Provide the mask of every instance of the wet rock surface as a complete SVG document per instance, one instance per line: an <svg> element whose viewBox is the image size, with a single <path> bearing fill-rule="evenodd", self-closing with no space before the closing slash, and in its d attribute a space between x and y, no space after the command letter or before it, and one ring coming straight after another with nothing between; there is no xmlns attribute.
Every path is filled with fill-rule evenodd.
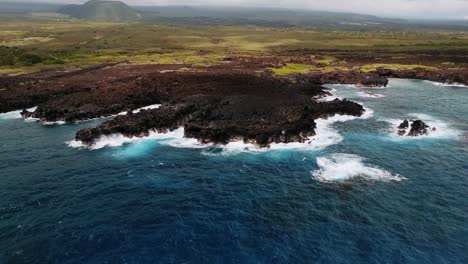
<svg viewBox="0 0 468 264"><path fill-rule="evenodd" d="M340 114L359 116L364 112L363 107L353 102L336 100L331 102L321 103L311 99L315 96L323 93L322 87L310 79L302 78L291 80L262 76L235 74L222 77L207 74L200 81L203 85L180 86L172 87L170 101L164 104L158 109L142 111L140 113L117 117L95 128L84 129L77 133L76 139L90 145L102 135L107 135L119 133L129 137L148 135L149 131L165 132L184 127L186 137L195 138L204 143L225 144L233 140L242 140L256 144L261 147L266 147L272 143L305 142L309 136L315 136L315 119ZM165 97L164 93L160 93L161 97Z"/></svg>
<svg viewBox="0 0 468 264"><path fill-rule="evenodd" d="M377 72L378 75L384 77L394 78L411 79L426 80L440 83L468 85L468 71L453 72L441 70L396 70L382 69L378 69Z"/></svg>
<svg viewBox="0 0 468 264"><path fill-rule="evenodd" d="M432 131L436 131L436 128L432 128L427 124L421 120L417 120L413 121L404 120L398 127L398 135L402 136L415 137L427 135Z"/></svg>
<svg viewBox="0 0 468 264"><path fill-rule="evenodd" d="M275 76L264 69L288 63L313 63L310 58L299 57L244 57L232 56L227 63L197 68L187 65L125 65L105 64L75 71L45 71L17 77L0 77L0 113L37 106L34 112L23 111L21 116L49 122L61 121L70 122L126 113L96 128L86 129L77 134L77 139L90 144L101 135L121 133L127 136L144 136L152 130L163 132L183 126L187 137L196 138L203 142L225 143L236 138L254 142L261 146L267 146L271 143L303 142L315 133L315 119L336 114L360 115L365 111L360 105L345 101L319 102L313 98L329 95L321 84L354 84L358 87L378 87L387 86L389 77L424 79L440 82L453 82L468 83L468 78L463 70L457 73L440 71L410 70L403 71L379 69L373 72L349 71L321 72L312 71L306 74L293 74L283 77ZM420 136L431 132L424 125L413 122L414 128L408 123L398 129L400 135ZM147 110L132 115L132 110L155 104L164 104L160 109Z"/></svg>
<svg viewBox="0 0 468 264"><path fill-rule="evenodd" d="M404 120L398 127L398 135L403 136L406 134L406 130L409 128L409 122L408 120Z"/></svg>
<svg viewBox="0 0 468 264"><path fill-rule="evenodd" d="M430 127L424 122L420 120L416 120L411 124L411 128L408 134L408 136L416 137L417 136L428 135Z"/></svg>

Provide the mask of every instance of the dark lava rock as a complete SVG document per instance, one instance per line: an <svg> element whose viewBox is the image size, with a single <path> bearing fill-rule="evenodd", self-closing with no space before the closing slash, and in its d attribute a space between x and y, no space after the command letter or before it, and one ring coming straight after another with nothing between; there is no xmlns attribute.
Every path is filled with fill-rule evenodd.
<svg viewBox="0 0 468 264"><path fill-rule="evenodd" d="M358 82L356 86L359 87L386 87L388 84L388 80L386 77L377 75L364 75Z"/></svg>
<svg viewBox="0 0 468 264"><path fill-rule="evenodd" d="M396 70L379 68L377 71L378 75L386 77L398 78L407 79L413 79L426 80L443 83L458 83L468 85L468 71L460 71L456 72L444 70L426 70L422 69L414 70Z"/></svg>
<svg viewBox="0 0 468 264"><path fill-rule="evenodd" d="M404 120L399 126L398 129L405 129L409 128L409 122L408 120Z"/></svg>
<svg viewBox="0 0 468 264"><path fill-rule="evenodd" d="M324 84L356 84L357 87L383 87L387 86L389 81L386 76L381 76L377 73L371 72L367 73L363 73L358 71L350 71L348 72L340 72L318 73L312 73L308 75L312 76L317 79L319 83Z"/></svg>
<svg viewBox="0 0 468 264"><path fill-rule="evenodd" d="M255 97L239 95L224 97L204 97L192 98L185 103L173 105L167 104L158 109L142 111L136 114L118 117L95 128L83 129L77 133L76 139L91 145L99 136L120 133L128 137L135 137L144 136L150 131L156 131L162 133L174 130L180 127L185 127L185 137L196 138L201 142L208 143L225 144L232 140L239 139L257 144L261 147L266 147L272 143L304 142L309 137L315 135L316 125L314 119L325 116L330 116L336 114L347 114L359 116L365 111L359 104L347 101L335 101L326 103L306 102L306 100L293 102L289 100L270 102L261 97Z"/></svg>
<svg viewBox="0 0 468 264"><path fill-rule="evenodd" d="M408 120L404 120L399 126L398 129L398 135L403 136L406 134L406 130L409 128L409 122Z"/></svg>
<svg viewBox="0 0 468 264"><path fill-rule="evenodd" d="M428 135L430 130L435 131L436 131L436 127L431 129L430 128L427 124L420 120L412 121L410 126L410 122L408 120L404 120L398 127L398 132L397 132L399 136L409 136L413 137L425 135ZM410 128L410 130L407 134L407 128Z"/></svg>
<svg viewBox="0 0 468 264"><path fill-rule="evenodd" d="M417 136L428 135L429 131L428 133L429 126L427 124L420 120L416 120L411 124L411 128L409 134L408 132L408 136L412 136L413 137Z"/></svg>
<svg viewBox="0 0 468 264"><path fill-rule="evenodd" d="M323 92L322 87L311 80L302 77L292 81L268 76L244 75L237 75L215 76L207 74L203 79L192 80L191 85L182 85L183 79L170 89L172 100L164 104L158 109L142 111L133 115L120 116L95 128L83 129L77 133L76 138L86 144L91 144L102 135L120 133L128 137L138 137L147 135L148 131L167 132L181 127L185 127L185 136L198 139L202 143L225 144L233 140L242 140L256 144L261 147L267 147L272 143L304 142L311 136L315 135L315 119L340 114L359 116L364 113L363 107L356 103L344 100L335 100L331 102L317 102L311 98Z"/></svg>

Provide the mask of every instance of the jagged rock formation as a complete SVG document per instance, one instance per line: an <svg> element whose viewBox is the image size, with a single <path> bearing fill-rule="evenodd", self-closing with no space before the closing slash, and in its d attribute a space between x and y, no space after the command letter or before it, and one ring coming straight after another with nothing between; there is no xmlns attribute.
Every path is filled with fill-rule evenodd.
<svg viewBox="0 0 468 264"><path fill-rule="evenodd" d="M315 136L315 119L340 114L359 116L364 113L363 107L353 102L337 100L323 103L317 102L311 98L322 92L320 86L312 85L305 80L290 81L266 77L234 75L224 79L212 80L209 90L199 90L192 87L179 87L177 92L186 95L163 105L161 108L118 117L95 128L81 130L76 134L76 139L86 144L91 144L102 135L122 134L128 137L139 137L148 135L149 131L165 132L184 127L186 137L195 138L204 143L225 144L232 140L242 140L256 144L261 147L266 147L272 143L305 142L309 136Z"/></svg>
<svg viewBox="0 0 468 264"><path fill-rule="evenodd" d="M408 120L404 120L398 127L398 135L403 136L416 137L420 136L429 135L430 131L435 131L436 129L437 128L432 128L424 122L420 120L416 120L411 122L411 126L409 121ZM410 129L408 133L407 132L408 129Z"/></svg>

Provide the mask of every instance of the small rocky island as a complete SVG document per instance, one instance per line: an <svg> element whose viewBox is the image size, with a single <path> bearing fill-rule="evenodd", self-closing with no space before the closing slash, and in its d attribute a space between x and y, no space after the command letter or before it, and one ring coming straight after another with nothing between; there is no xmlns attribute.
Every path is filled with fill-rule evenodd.
<svg viewBox="0 0 468 264"><path fill-rule="evenodd" d="M420 136L429 135L430 131L436 131L436 127L432 128L424 122L420 120L411 121L411 125L410 126L410 121L406 120L404 120L398 127L398 135L401 136L416 137Z"/></svg>

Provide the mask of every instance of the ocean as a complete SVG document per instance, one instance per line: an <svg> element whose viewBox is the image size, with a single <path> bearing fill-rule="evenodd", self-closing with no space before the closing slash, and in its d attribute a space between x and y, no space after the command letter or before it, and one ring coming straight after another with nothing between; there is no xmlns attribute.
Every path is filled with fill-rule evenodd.
<svg viewBox="0 0 468 264"><path fill-rule="evenodd" d="M201 146L194 140L182 138L183 130L140 140L125 140L118 136L105 138L91 149L81 147L73 141L74 135L81 128L95 126L106 119L63 125L46 125L20 119L18 111L0 115L0 263L419 263L468 263L468 91L467 87L443 86L424 81L392 79L388 87L381 89L357 89L349 85L327 85L336 97L349 99L363 104L367 110L362 118L339 116L318 122L317 135L311 144L274 145L270 150L260 150L242 143L232 143L225 147ZM437 129L428 136L413 138L396 136L395 127L405 119L421 119Z"/></svg>

